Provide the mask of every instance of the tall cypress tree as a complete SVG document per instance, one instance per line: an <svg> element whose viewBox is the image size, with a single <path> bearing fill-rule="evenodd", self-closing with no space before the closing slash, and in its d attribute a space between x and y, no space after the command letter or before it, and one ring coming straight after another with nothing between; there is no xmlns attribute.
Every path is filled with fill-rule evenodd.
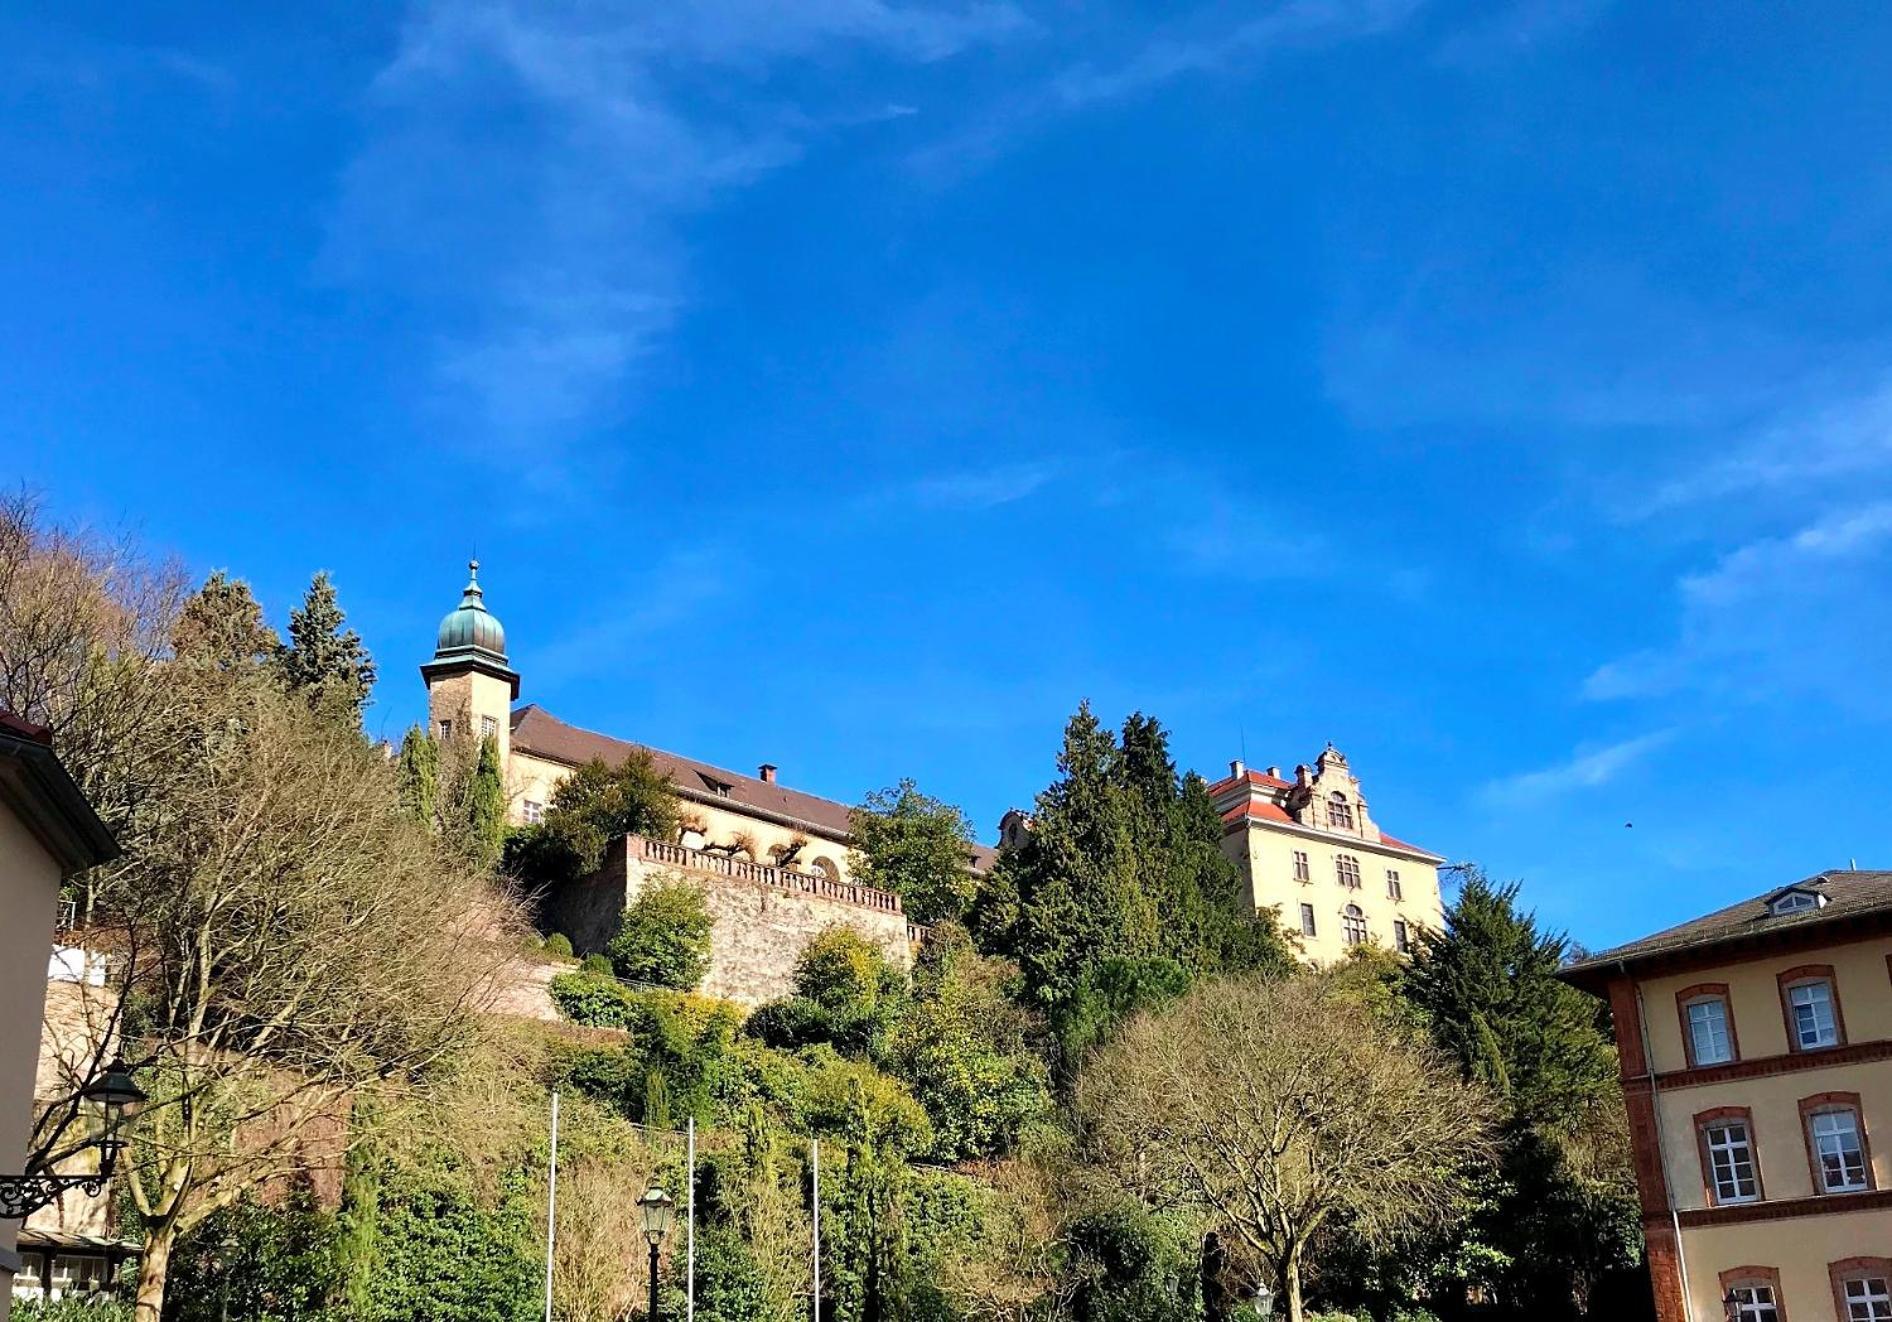
<svg viewBox="0 0 1892 1322"><path fill-rule="evenodd" d="M505 797L496 736L489 734L481 738L478 756L467 798L466 835L469 853L483 864L492 864L499 859L505 840Z"/></svg>
<svg viewBox="0 0 1892 1322"><path fill-rule="evenodd" d="M438 744L417 725L411 727L403 738L397 764L397 773L401 802L411 815L431 830L439 830L437 818L440 774L440 757Z"/></svg>
<svg viewBox="0 0 1892 1322"><path fill-rule="evenodd" d="M369 698L376 676L376 667L356 631L345 628L346 618L338 603L335 590L326 570L316 573L300 607L291 611L287 643L278 654L278 665L286 683L309 694L313 701L338 703L358 720Z"/></svg>

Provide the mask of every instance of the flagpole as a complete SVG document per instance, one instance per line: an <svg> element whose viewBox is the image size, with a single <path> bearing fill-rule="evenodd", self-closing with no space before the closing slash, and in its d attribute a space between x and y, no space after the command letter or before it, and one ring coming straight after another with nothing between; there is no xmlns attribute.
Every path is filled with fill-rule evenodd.
<svg viewBox="0 0 1892 1322"><path fill-rule="evenodd" d="M687 1119L687 1211L686 1234L686 1322L694 1322L694 1207L696 1142L694 1116Z"/></svg>
<svg viewBox="0 0 1892 1322"><path fill-rule="evenodd" d="M811 1139L811 1162L813 1178L813 1297L811 1322L820 1322L821 1263L820 1256L820 1187L819 1142Z"/></svg>
<svg viewBox="0 0 1892 1322"><path fill-rule="evenodd" d="M553 1298L553 1269L556 1223L556 1192L559 1114L559 1093L555 1087L551 1099L550 1156L548 1190L548 1225L547 1230L544 1293L544 1322L552 1322Z"/></svg>

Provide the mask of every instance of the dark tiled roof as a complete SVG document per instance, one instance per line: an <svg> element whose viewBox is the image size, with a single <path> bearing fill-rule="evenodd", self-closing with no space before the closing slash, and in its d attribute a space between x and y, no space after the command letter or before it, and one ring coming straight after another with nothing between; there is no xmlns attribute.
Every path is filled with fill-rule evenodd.
<svg viewBox="0 0 1892 1322"><path fill-rule="evenodd" d="M672 753L585 730L560 721L533 703L511 713L512 746L520 751L575 766L596 758L614 766L639 747L650 754L656 768L670 779L682 797L707 804L725 805L788 821L834 838L846 838L852 825L848 805ZM982 871L996 859L996 850L974 845L973 865Z"/></svg>
<svg viewBox="0 0 1892 1322"><path fill-rule="evenodd" d="M1594 955L1564 970L1578 976L1624 963L1633 964L1684 951L1693 951L1756 937L1798 931L1892 911L1892 871L1859 871L1835 870L1777 887L1702 917ZM1768 902L1788 889L1801 889L1826 896L1828 902L1817 907L1779 915L1771 913Z"/></svg>

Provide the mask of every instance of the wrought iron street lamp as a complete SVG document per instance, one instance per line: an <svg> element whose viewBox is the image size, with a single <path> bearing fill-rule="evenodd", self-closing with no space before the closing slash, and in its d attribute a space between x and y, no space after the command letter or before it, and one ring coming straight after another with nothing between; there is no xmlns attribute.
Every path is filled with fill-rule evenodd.
<svg viewBox="0 0 1892 1322"><path fill-rule="evenodd" d="M660 1246L668 1231L674 1208L674 1201L660 1185L653 1184L638 1202L642 1215L644 1234L649 1246L649 1305L647 1322L659 1322L658 1278Z"/></svg>
<svg viewBox="0 0 1892 1322"><path fill-rule="evenodd" d="M89 1174L63 1175L42 1172L0 1177L0 1219L22 1219L57 1199L65 1190L77 1187L93 1198L103 1193L124 1147L123 1126L147 1096L133 1080L121 1057L114 1057L103 1075L78 1093L80 1098L101 1112L101 1130L95 1145L101 1151L97 1171Z"/></svg>
<svg viewBox="0 0 1892 1322"><path fill-rule="evenodd" d="M1740 1300L1734 1290L1730 1289L1723 1300L1726 1322L1741 1322L1740 1313Z"/></svg>
<svg viewBox="0 0 1892 1322"><path fill-rule="evenodd" d="M1265 1282L1256 1286L1255 1299L1255 1307L1260 1318L1267 1319L1273 1317L1273 1307L1276 1297L1276 1291Z"/></svg>

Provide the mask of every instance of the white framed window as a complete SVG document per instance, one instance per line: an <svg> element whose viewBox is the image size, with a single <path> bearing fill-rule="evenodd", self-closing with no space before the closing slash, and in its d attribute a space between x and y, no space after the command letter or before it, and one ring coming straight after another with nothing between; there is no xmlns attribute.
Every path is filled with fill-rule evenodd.
<svg viewBox="0 0 1892 1322"><path fill-rule="evenodd" d="M1861 1275L1845 1278L1842 1283L1842 1297L1847 1311L1845 1322L1892 1322L1892 1290L1888 1289L1887 1277L1873 1275Z"/></svg>
<svg viewBox="0 0 1892 1322"><path fill-rule="evenodd" d="M1708 1159L1710 1183L1717 1205L1757 1201L1760 1194L1751 1135L1745 1120L1713 1121L1702 1128L1702 1140Z"/></svg>
<svg viewBox="0 0 1892 1322"><path fill-rule="evenodd" d="M482 737L497 735L497 722L495 718L490 716L483 716L479 718Z"/></svg>
<svg viewBox="0 0 1892 1322"><path fill-rule="evenodd" d="M1316 915L1314 906L1309 903L1301 903L1300 912L1301 931L1303 935L1311 937L1317 935Z"/></svg>
<svg viewBox="0 0 1892 1322"><path fill-rule="evenodd" d="M544 813L544 806L542 802L527 800L522 802L522 818L526 824L538 824L543 821Z"/></svg>
<svg viewBox="0 0 1892 1322"><path fill-rule="evenodd" d="M1393 926L1394 941L1396 951L1401 954L1411 954L1411 942L1408 926L1405 920L1399 919L1394 921Z"/></svg>
<svg viewBox="0 0 1892 1322"><path fill-rule="evenodd" d="M1684 1007L1689 1036L1690 1060L1693 1065L1702 1066L1728 1062L1734 1058L1726 1001L1716 996L1691 1001Z"/></svg>
<svg viewBox="0 0 1892 1322"><path fill-rule="evenodd" d="M1336 855L1335 863L1337 879L1341 885L1349 889L1358 890L1361 886L1361 873L1358 861L1355 857L1345 854Z"/></svg>
<svg viewBox="0 0 1892 1322"><path fill-rule="evenodd" d="M1773 1284L1765 1282L1735 1282L1729 1289L1729 1296L1733 1301L1735 1322L1779 1322L1779 1306Z"/></svg>
<svg viewBox="0 0 1892 1322"><path fill-rule="evenodd" d="M1336 791L1329 795L1327 803L1327 823L1330 828L1352 830L1355 825L1353 807L1342 792Z"/></svg>
<svg viewBox="0 0 1892 1322"><path fill-rule="evenodd" d="M1823 902L1821 897L1806 891L1793 890L1785 893L1773 900L1770 906L1771 913L1777 916L1798 912L1819 907Z"/></svg>
<svg viewBox="0 0 1892 1322"><path fill-rule="evenodd" d="M1839 1040L1831 983L1823 979L1790 984L1787 994L1795 1043L1800 1050L1818 1049L1837 1045Z"/></svg>
<svg viewBox="0 0 1892 1322"><path fill-rule="evenodd" d="M1858 1113L1847 1106L1815 1111L1808 1118L1809 1140L1815 1163L1815 1178L1822 1193L1860 1192L1870 1188Z"/></svg>
<svg viewBox="0 0 1892 1322"><path fill-rule="evenodd" d="M1297 850L1293 852L1293 879L1298 882L1308 882L1311 878L1311 870L1308 852Z"/></svg>
<svg viewBox="0 0 1892 1322"><path fill-rule="evenodd" d="M1342 912L1343 941L1349 947L1365 943L1368 935L1366 919L1359 905L1348 904Z"/></svg>
<svg viewBox="0 0 1892 1322"><path fill-rule="evenodd" d="M442 719L438 724L440 741L446 741L452 739L454 724L451 719Z"/></svg>
<svg viewBox="0 0 1892 1322"><path fill-rule="evenodd" d="M1400 875L1397 870L1388 869L1385 874L1388 898L1398 902L1403 899L1403 893Z"/></svg>

